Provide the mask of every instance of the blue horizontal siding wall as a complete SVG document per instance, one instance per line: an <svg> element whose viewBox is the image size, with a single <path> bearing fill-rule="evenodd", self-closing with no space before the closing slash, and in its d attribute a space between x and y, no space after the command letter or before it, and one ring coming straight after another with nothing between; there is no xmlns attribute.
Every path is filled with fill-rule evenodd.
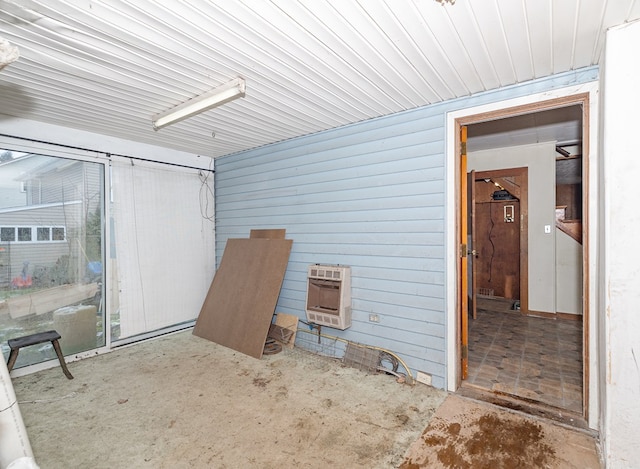
<svg viewBox="0 0 640 469"><path fill-rule="evenodd" d="M289 239L294 241L289 263L276 311L305 316L306 274L308 265L317 263L350 265L352 269L352 294L353 326L345 331L330 330L332 335L388 349L399 355L411 368L433 374L433 385L444 389L446 372L445 292L450 286L445 285L445 124L446 112L595 80L598 75L597 68L590 68L400 113L294 139L217 159L215 175L216 251L219 263L228 238L246 238L253 228L285 228ZM372 312L380 317L380 323L372 323L367 319Z"/></svg>

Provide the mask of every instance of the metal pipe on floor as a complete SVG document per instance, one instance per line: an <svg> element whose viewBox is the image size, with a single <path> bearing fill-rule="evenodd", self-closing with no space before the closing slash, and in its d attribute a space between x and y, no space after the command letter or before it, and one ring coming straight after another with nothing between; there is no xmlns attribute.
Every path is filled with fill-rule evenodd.
<svg viewBox="0 0 640 469"><path fill-rule="evenodd" d="M2 363L0 366L0 469L7 469L13 461L28 459L33 460L33 454L24 423L20 412L19 407L7 366L4 360L0 360Z"/></svg>

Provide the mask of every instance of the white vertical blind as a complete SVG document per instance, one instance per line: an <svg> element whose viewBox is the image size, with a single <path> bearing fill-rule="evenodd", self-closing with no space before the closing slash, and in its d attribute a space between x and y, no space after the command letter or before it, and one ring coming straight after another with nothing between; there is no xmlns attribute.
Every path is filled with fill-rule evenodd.
<svg viewBox="0 0 640 469"><path fill-rule="evenodd" d="M214 274L215 268L213 205L213 177L203 180L205 175L195 170L149 162L113 161L112 173L113 215L115 222L115 241L120 298L120 338L126 338L195 319L198 315Z"/></svg>

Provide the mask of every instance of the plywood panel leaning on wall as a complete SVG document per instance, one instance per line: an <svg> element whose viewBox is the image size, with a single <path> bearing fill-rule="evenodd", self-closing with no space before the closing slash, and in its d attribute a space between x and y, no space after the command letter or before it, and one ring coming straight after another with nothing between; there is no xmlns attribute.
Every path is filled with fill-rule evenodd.
<svg viewBox="0 0 640 469"><path fill-rule="evenodd" d="M250 238L258 238L279 239L284 239L286 234L286 229L250 229Z"/></svg>
<svg viewBox="0 0 640 469"><path fill-rule="evenodd" d="M261 358L265 342L275 309L287 266L293 241L284 239L251 238L247 239L228 239L220 265L216 273L197 320L193 334L256 358Z"/></svg>

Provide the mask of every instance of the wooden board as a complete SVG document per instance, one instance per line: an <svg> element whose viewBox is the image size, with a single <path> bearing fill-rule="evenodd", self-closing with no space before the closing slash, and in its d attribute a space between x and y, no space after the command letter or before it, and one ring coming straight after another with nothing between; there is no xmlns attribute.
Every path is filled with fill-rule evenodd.
<svg viewBox="0 0 640 469"><path fill-rule="evenodd" d="M251 229L250 232L250 238L256 238L277 239L285 239L286 229Z"/></svg>
<svg viewBox="0 0 640 469"><path fill-rule="evenodd" d="M287 344L284 344L285 347L290 348L294 348L297 331L299 318L295 315L283 313L277 313L276 316L275 324L286 329L288 329L293 332L289 341Z"/></svg>
<svg viewBox="0 0 640 469"><path fill-rule="evenodd" d="M0 307L0 310L8 309L10 316L14 319L33 314L44 314L65 306L72 305L94 297L99 288L97 283L90 283L88 284L66 284L18 296L11 297L4 301Z"/></svg>
<svg viewBox="0 0 640 469"><path fill-rule="evenodd" d="M249 239L228 239L222 260L206 297L194 329L193 334L256 358L261 357L285 273L293 240L277 239L251 238Z"/></svg>

